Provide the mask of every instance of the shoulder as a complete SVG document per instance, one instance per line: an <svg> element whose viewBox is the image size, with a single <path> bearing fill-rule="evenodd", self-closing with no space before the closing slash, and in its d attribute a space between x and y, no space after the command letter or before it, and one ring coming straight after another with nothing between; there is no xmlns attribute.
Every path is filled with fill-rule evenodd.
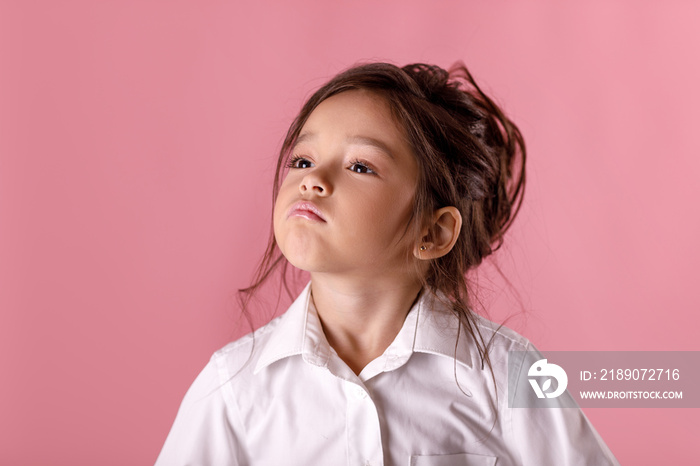
<svg viewBox="0 0 700 466"><path fill-rule="evenodd" d="M278 316L268 323L248 334L226 345L218 350L212 355L210 363L218 370L220 383L225 383L230 380L233 376L240 375L247 373L251 376L265 349L270 343L275 330L279 325L284 316Z"/></svg>
<svg viewBox="0 0 700 466"><path fill-rule="evenodd" d="M240 413L240 404L230 381L234 380L244 384L250 380L250 375L260 352L260 348L264 347L279 322L279 317L259 329L227 345L215 352L191 385L182 401L175 420L156 463L158 465L203 464L248 464L242 442L245 436L245 430Z"/></svg>
<svg viewBox="0 0 700 466"><path fill-rule="evenodd" d="M472 335L464 335L469 347L468 352L472 367L483 367L482 356L478 350L478 346L485 350L491 370L499 385L504 387L508 385L509 374L520 373L525 362L533 357L532 355L538 353L537 349L529 339L512 329L502 324L499 324L477 314L473 314Z"/></svg>
<svg viewBox="0 0 700 466"><path fill-rule="evenodd" d="M473 312L474 326L483 338L485 343L491 347L496 351L527 351L534 348L530 340L514 330L502 324L498 324Z"/></svg>

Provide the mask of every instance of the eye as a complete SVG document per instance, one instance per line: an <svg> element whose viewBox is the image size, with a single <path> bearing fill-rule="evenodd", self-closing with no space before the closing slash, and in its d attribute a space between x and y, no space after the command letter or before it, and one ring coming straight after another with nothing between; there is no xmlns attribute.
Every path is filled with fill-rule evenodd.
<svg viewBox="0 0 700 466"><path fill-rule="evenodd" d="M356 160L354 161L353 161L349 168L352 171L356 173L365 174L374 174L375 172L369 165L361 161L357 160Z"/></svg>
<svg viewBox="0 0 700 466"><path fill-rule="evenodd" d="M298 156L294 156L288 161L287 166L290 168L302 169L309 168L313 165L310 161L302 157Z"/></svg>

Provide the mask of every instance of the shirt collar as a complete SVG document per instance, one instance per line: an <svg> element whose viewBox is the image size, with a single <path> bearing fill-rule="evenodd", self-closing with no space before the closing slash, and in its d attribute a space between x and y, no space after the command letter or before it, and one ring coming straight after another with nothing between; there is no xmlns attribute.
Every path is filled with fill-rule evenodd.
<svg viewBox="0 0 700 466"><path fill-rule="evenodd" d="M307 311L310 299L310 282L284 314L280 316L277 325L273 328L269 337L262 348L260 357L253 373L257 373L264 368L279 360L292 356L301 354L304 346L305 334L305 330L307 322ZM320 320L317 325L320 327Z"/></svg>
<svg viewBox="0 0 700 466"><path fill-rule="evenodd" d="M474 348L473 337L466 332L464 324L460 325L459 320L451 310L437 297L429 293L423 292L419 304L418 320L413 347L414 352L424 353L453 358L458 362L469 367L473 366L472 353ZM459 339L455 347L457 337L459 331Z"/></svg>
<svg viewBox="0 0 700 466"><path fill-rule="evenodd" d="M437 299L428 293L422 292L420 297L410 310L399 333L383 355L370 363L363 371L380 372L393 370L406 363L413 352L417 352L453 358L463 365L472 366L470 346L471 338L463 329L455 352L455 340L459 326L457 318ZM261 354L254 371L255 374L275 362L288 357L299 355L308 363L319 366L327 366L333 351L326 339L316 310L312 302L309 283L290 307L279 319L261 350Z"/></svg>

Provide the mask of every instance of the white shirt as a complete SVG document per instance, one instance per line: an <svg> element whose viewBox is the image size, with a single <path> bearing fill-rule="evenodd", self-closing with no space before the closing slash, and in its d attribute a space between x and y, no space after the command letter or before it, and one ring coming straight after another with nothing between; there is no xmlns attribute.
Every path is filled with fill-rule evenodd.
<svg viewBox="0 0 700 466"><path fill-rule="evenodd" d="M490 354L496 381L497 393L488 366L483 369L473 340L465 333L461 334L455 358L456 318L423 295L411 309L398 335L382 355L368 364L358 376L342 361L327 342L307 286L287 312L253 333L218 350L187 392L158 460L156 466L199 465L262 465L443 466L456 465L489 466L530 465L534 466L619 465L580 408L508 408L507 351L535 351L531 343L515 332L479 317L477 324L487 342L493 335Z"/></svg>

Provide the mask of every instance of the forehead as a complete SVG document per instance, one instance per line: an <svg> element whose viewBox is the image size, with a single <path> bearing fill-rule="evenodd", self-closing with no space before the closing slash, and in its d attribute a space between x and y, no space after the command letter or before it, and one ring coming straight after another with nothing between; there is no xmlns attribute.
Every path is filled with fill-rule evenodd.
<svg viewBox="0 0 700 466"><path fill-rule="evenodd" d="M326 136L338 136L350 140L364 139L377 141L394 150L411 153L404 130L394 117L387 99L375 92L360 89L346 91L332 96L321 102L310 115L300 132L296 144Z"/></svg>

